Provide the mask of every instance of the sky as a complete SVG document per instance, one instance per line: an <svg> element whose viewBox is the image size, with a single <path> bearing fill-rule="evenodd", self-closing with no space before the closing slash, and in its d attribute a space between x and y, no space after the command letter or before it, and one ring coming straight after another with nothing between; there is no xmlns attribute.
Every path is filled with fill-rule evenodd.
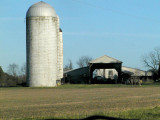
<svg viewBox="0 0 160 120"><path fill-rule="evenodd" d="M60 19L60 26L63 31L64 65L68 63L69 59L73 62L74 68L77 68L76 61L82 56L89 56L95 59L104 55L108 55L109 56L117 59L123 62L123 66L125 66L142 69L146 69L143 65L141 58L145 54L149 53L156 47L160 47L160 6L160 0L42 0L51 5L55 10ZM26 61L26 13L29 7L33 4L39 2L39 0L1 0L0 9L0 66L2 66L3 70L7 72L8 65L14 63L22 66Z"/></svg>

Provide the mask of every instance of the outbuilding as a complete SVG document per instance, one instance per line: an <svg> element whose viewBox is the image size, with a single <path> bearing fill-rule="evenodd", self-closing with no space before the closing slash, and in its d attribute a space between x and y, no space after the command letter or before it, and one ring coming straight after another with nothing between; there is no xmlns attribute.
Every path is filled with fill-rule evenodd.
<svg viewBox="0 0 160 120"><path fill-rule="evenodd" d="M105 55L89 62L88 66L67 71L64 72L64 76L63 81L65 83L82 84L100 83L123 83L131 79L143 79L152 78L152 74L153 73L142 70L134 68L122 66L122 61L120 61L114 58Z"/></svg>

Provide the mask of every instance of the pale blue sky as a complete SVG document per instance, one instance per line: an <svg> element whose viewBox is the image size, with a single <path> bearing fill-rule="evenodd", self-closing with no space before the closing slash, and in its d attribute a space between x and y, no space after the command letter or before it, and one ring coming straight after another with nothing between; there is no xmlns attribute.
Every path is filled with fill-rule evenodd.
<svg viewBox="0 0 160 120"><path fill-rule="evenodd" d="M70 58L73 62L76 69L76 62L80 56L87 55L96 58L105 55L105 54L112 57L117 59L123 61L123 65L136 68L145 69L142 64L141 60L141 56L151 51L156 47L160 47L160 0L43 0L53 6L56 12L60 18L60 25L63 31L64 53L64 64L66 64ZM40 0L1 0L0 9L0 65L6 72L8 64L15 63L21 66L26 60L26 49L25 16L28 9L32 5Z"/></svg>

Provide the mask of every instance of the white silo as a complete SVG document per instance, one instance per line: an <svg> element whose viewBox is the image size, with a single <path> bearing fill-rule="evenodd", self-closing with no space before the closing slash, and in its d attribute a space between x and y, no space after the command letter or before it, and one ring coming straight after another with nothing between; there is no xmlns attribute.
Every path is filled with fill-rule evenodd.
<svg viewBox="0 0 160 120"><path fill-rule="evenodd" d="M62 31L62 30L60 27L59 31L59 35L58 48L58 72L57 76L58 74L57 79L60 80L63 78L63 39L62 34L63 36Z"/></svg>
<svg viewBox="0 0 160 120"><path fill-rule="evenodd" d="M62 31L62 30L60 27L59 30L57 34L58 34L57 49L58 53L57 51L57 63L58 61L57 68L57 80L60 82L63 77L63 39L62 34L63 36ZM58 18L57 25L58 27L59 25L59 17L56 18Z"/></svg>
<svg viewBox="0 0 160 120"><path fill-rule="evenodd" d="M27 12L26 19L26 36L27 56L27 82L28 86L33 87L52 87L56 86L57 74L57 66L58 62L57 53L57 49L59 37L58 32L59 34L59 20L57 15L54 9L48 4L43 2L39 2L31 6Z"/></svg>

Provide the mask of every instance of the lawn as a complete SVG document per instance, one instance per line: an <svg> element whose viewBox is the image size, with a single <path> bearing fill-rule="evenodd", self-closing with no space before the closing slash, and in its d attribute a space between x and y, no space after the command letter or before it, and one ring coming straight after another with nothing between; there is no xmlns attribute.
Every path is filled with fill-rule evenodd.
<svg viewBox="0 0 160 120"><path fill-rule="evenodd" d="M0 119L27 119L31 118L33 119L56 118L83 118L92 115L103 115L113 117L127 118L138 119L160 119L160 84L153 84L151 85L134 86L126 85L63 85L56 88L32 88L26 87L0 88Z"/></svg>

